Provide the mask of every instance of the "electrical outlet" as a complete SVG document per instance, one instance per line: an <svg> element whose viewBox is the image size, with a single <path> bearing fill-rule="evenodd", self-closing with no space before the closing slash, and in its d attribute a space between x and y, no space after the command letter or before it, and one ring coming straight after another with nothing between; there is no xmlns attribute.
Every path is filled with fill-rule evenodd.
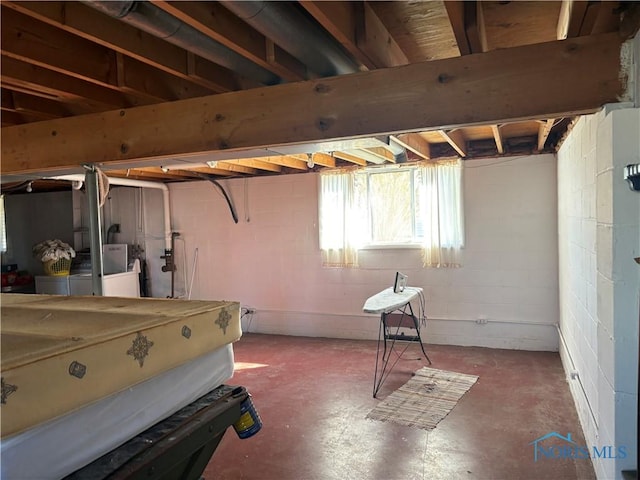
<svg viewBox="0 0 640 480"><path fill-rule="evenodd" d="M482 315L481 315L475 320L476 324L480 325L484 325L488 323L488 319L486 316Z"/></svg>

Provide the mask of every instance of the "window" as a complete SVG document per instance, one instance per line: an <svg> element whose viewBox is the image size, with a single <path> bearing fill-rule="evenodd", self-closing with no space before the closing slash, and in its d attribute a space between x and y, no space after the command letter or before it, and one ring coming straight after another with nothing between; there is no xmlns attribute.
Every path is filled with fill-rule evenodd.
<svg viewBox="0 0 640 480"><path fill-rule="evenodd" d="M416 215L416 201L415 180L417 168L405 169L363 171L355 176L360 179L356 183L356 191L363 200L362 209L367 212L368 223L366 227L365 240L365 245L392 245L412 243L420 243L420 220Z"/></svg>
<svg viewBox="0 0 640 480"><path fill-rule="evenodd" d="M320 177L320 245L323 252L323 263L328 266L357 266L357 249L368 246L419 245L423 250L423 266L442 267L459 266L464 239L461 185L461 161L438 163L420 163L411 166L323 172Z"/></svg>

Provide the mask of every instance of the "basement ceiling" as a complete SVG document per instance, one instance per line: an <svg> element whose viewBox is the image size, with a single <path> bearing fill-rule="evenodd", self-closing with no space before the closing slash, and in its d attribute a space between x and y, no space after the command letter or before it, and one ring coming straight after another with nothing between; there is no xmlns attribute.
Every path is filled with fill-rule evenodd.
<svg viewBox="0 0 640 480"><path fill-rule="evenodd" d="M3 133L20 125L112 111L125 113L138 107L199 98L205 100L224 93L287 84L472 55L571 38L617 32L626 37L637 31L638 7L634 2L594 1L447 1L340 2L322 1L286 2L197 2L159 1L1 2L1 117ZM148 162L105 165L108 175L167 182L197 179L204 175L219 178L296 173L334 166L385 164L460 156L465 159L555 151L575 117L565 116L480 125L462 125L452 128L360 137L354 140L301 143L290 148L245 150L236 155L167 158L150 166Z"/></svg>

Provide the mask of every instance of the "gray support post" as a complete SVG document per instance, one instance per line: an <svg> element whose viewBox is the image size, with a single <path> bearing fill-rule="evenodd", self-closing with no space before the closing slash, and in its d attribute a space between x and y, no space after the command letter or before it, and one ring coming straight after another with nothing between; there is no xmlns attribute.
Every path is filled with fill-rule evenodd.
<svg viewBox="0 0 640 480"><path fill-rule="evenodd" d="M85 182L87 194L89 215L90 247L92 271L92 291L94 296L103 296L103 265L102 246L101 223L101 210L99 204L99 195L98 176L94 166L88 166L85 175Z"/></svg>

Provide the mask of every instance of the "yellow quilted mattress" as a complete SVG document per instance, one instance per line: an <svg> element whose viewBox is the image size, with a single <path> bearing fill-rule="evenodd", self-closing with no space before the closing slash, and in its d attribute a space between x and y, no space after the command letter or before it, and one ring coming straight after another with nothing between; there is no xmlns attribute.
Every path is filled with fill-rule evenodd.
<svg viewBox="0 0 640 480"><path fill-rule="evenodd" d="M189 301L165 299L100 297L74 297L39 295L1 294L0 298L1 318L1 405L1 437L10 436L122 390L239 339L241 335L239 303L224 301Z"/></svg>

